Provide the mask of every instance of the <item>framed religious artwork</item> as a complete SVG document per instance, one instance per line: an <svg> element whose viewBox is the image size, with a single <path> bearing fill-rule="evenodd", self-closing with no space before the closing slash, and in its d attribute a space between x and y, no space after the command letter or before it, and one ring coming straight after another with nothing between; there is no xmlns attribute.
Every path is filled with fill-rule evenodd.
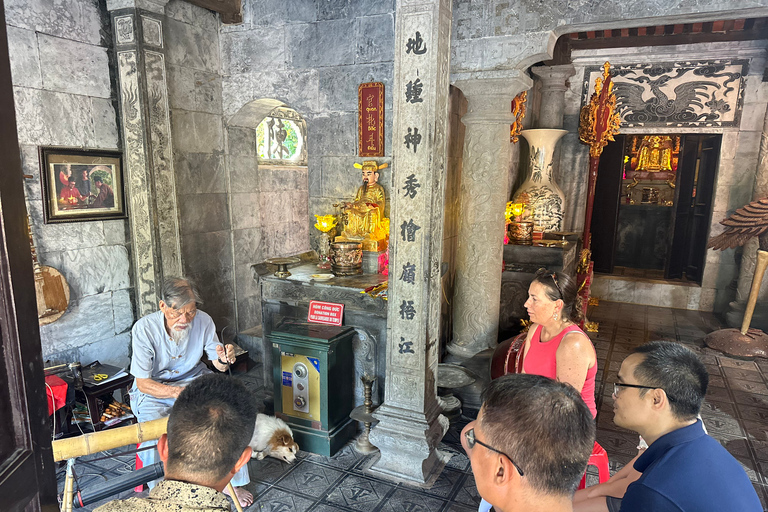
<svg viewBox="0 0 768 512"><path fill-rule="evenodd" d="M41 181L45 223L55 223L126 218L126 213L123 180L122 153L118 151L53 147L39 147Z"/></svg>
<svg viewBox="0 0 768 512"><path fill-rule="evenodd" d="M384 84L380 82L362 83L358 89L358 151L360 157L380 157L384 155Z"/></svg>

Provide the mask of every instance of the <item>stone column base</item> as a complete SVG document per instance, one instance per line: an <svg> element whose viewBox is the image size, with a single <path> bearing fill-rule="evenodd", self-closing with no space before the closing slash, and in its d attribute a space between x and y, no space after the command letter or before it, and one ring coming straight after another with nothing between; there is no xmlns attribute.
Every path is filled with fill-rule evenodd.
<svg viewBox="0 0 768 512"><path fill-rule="evenodd" d="M398 481L403 480L423 484L435 479L441 472L450 456L435 448L449 428L449 420L440 414L435 421L429 421L424 413L412 411L390 406L385 403L376 410L373 415L380 422L371 432L369 437L372 444L380 449L381 457L371 466L371 470L384 477L388 477Z"/></svg>

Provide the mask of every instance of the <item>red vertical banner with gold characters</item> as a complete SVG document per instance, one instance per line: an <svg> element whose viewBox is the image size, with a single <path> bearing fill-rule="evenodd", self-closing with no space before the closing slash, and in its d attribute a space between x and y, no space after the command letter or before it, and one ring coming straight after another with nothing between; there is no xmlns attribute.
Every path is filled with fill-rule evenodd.
<svg viewBox="0 0 768 512"><path fill-rule="evenodd" d="M359 157L380 157L384 155L384 84L379 82L362 83L358 89L358 105L359 109L358 126L358 139Z"/></svg>

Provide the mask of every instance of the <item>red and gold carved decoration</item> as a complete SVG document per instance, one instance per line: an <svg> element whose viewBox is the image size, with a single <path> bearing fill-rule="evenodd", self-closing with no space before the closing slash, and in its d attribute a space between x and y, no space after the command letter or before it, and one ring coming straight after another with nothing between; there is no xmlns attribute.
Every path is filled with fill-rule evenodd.
<svg viewBox="0 0 768 512"><path fill-rule="evenodd" d="M579 134L580 140L590 146L590 160L585 221L583 241L585 249L590 247L591 223L593 209L596 180L600 154L609 141L614 141L614 135L619 133L620 114L615 111L616 97L613 91L609 62L605 62L603 76L597 78L595 84L595 90L588 104L582 108L580 116Z"/></svg>
<svg viewBox="0 0 768 512"><path fill-rule="evenodd" d="M362 83L358 89L358 137L359 157L379 157L384 155L384 84L379 82Z"/></svg>
<svg viewBox="0 0 768 512"><path fill-rule="evenodd" d="M590 146L590 157L599 157L607 143L614 140L614 135L619 134L620 114L616 111L616 97L613 91L613 83L611 79L609 62L605 62L603 76L596 79L595 84L595 90L588 104L583 107L580 114L579 136L581 141Z"/></svg>
<svg viewBox="0 0 768 512"><path fill-rule="evenodd" d="M523 128L523 121L526 115L527 91L523 91L514 98L512 102L512 113L515 117L515 122L511 125L510 136L511 143L517 143L521 132Z"/></svg>

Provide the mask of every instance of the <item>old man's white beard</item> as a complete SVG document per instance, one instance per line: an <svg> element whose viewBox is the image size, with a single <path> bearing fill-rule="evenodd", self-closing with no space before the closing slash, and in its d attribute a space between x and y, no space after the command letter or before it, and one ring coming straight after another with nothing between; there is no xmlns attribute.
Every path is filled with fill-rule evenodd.
<svg viewBox="0 0 768 512"><path fill-rule="evenodd" d="M178 324L171 329L171 337L176 344L180 345L185 342L189 339L190 324L186 324L182 329Z"/></svg>

